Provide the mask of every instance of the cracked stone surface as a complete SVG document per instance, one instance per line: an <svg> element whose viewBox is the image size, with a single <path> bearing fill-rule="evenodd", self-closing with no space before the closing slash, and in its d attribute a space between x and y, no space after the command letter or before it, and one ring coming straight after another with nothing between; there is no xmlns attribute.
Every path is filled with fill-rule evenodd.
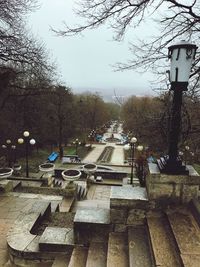
<svg viewBox="0 0 200 267"><path fill-rule="evenodd" d="M90 223L105 224L109 224L110 222L110 213L109 209L104 209L98 208L94 210L92 209L87 209L77 210L74 220L74 223Z"/></svg>
<svg viewBox="0 0 200 267"><path fill-rule="evenodd" d="M135 200L141 200L148 201L147 193L145 188L138 187L126 186L124 187L112 187L111 190L111 200L114 199L130 200L134 199Z"/></svg>

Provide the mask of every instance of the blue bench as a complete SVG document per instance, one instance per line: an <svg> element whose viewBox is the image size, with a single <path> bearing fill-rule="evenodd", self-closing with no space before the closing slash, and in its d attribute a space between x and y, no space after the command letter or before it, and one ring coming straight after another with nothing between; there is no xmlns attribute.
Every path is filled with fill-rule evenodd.
<svg viewBox="0 0 200 267"><path fill-rule="evenodd" d="M57 152L53 152L49 155L48 159L50 162L54 162L58 157L58 153Z"/></svg>

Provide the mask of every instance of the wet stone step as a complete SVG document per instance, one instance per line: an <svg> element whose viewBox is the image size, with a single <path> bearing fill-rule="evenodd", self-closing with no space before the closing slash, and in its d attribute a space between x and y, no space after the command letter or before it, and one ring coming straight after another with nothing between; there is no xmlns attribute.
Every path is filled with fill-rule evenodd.
<svg viewBox="0 0 200 267"><path fill-rule="evenodd" d="M185 267L189 267L189 266L193 267L197 267L199 266L200 258L200 229L196 221L190 211L185 208L170 212L169 210L167 213L170 224L180 251L183 262Z"/></svg>
<svg viewBox="0 0 200 267"><path fill-rule="evenodd" d="M73 197L69 198L64 198L61 203L60 206L60 212L69 212L75 200L75 198Z"/></svg>
<svg viewBox="0 0 200 267"><path fill-rule="evenodd" d="M145 227L130 227L128 230L128 235L129 255L129 266L132 267L152 267L153 265L152 259L149 246L147 234Z"/></svg>
<svg viewBox="0 0 200 267"><path fill-rule="evenodd" d="M86 223L95 224L103 224L107 225L110 224L110 213L109 209L106 209L98 208L96 209L87 209L77 210L74 220L74 223L77 224L88 224Z"/></svg>
<svg viewBox="0 0 200 267"><path fill-rule="evenodd" d="M100 237L104 238L108 237L108 235L112 227L112 225L110 225L110 213L109 209L95 208L97 209L83 209L77 210L77 211L74 218L74 224L75 240L76 244L88 245L93 238L93 242L95 236L96 240ZM101 241L103 240L99 240L97 241Z"/></svg>
<svg viewBox="0 0 200 267"><path fill-rule="evenodd" d="M68 267L68 266L70 259L70 255L66 254L68 255L63 255L57 256L53 263L52 267ZM78 265L76 266L78 267Z"/></svg>
<svg viewBox="0 0 200 267"><path fill-rule="evenodd" d="M99 242L91 242L89 247L87 260L86 267L106 267L107 261L107 243Z"/></svg>
<svg viewBox="0 0 200 267"><path fill-rule="evenodd" d="M39 247L41 251L54 251L58 252L67 251L73 250L74 244L74 236L73 229L69 228L51 227L46 227L39 241Z"/></svg>
<svg viewBox="0 0 200 267"><path fill-rule="evenodd" d="M126 233L119 233L112 232L109 236L108 248L107 255L107 267L113 267L118 266L123 267L127 267L129 266L128 259L128 250L127 237Z"/></svg>
<svg viewBox="0 0 200 267"><path fill-rule="evenodd" d="M165 267L182 267L180 260L180 257L177 251L175 241L174 243L173 236L169 227L168 228L168 223L164 216L163 216L159 214L153 214L152 212L151 217L147 218L148 227L150 238L152 248L156 265L156 266Z"/></svg>
<svg viewBox="0 0 200 267"><path fill-rule="evenodd" d="M81 246L77 246L75 247L74 247L70 260L68 267L85 267L86 265L87 258L88 254L88 248L86 247Z"/></svg>

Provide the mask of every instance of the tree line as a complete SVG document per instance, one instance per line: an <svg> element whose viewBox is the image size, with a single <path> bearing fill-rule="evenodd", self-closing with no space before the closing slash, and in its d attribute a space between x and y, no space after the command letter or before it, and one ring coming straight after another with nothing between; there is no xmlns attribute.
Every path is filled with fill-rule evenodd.
<svg viewBox="0 0 200 267"><path fill-rule="evenodd" d="M22 136L23 131L28 130L35 139L38 147L43 145L52 144L58 144L61 154L63 144L67 144L71 137L80 137L84 140L92 129L96 129L101 125L110 120L112 116L116 116L116 105L105 103L102 98L97 94L89 94L77 95L73 94L72 90L58 81L56 65L53 60L48 55L50 54L44 44L31 34L31 30L26 27L26 21L28 14L38 8L37 1L27 0L0 0L0 17L1 21L0 26L0 126L1 130L0 143L4 144L7 139L12 140L12 144L16 144L18 138Z"/></svg>
<svg viewBox="0 0 200 267"><path fill-rule="evenodd" d="M133 136L137 137L139 143L157 155L166 154L168 153L168 139L171 109L172 99L171 92L165 93L157 97L147 97L149 96L140 97L132 96L121 106L121 118L123 122L125 132ZM200 162L200 139L199 135L200 131L200 101L198 97L195 98L185 95L183 105L181 117L182 117L182 123L180 140L179 145L179 150L184 152L187 145L190 149L190 159L195 158L193 159Z"/></svg>

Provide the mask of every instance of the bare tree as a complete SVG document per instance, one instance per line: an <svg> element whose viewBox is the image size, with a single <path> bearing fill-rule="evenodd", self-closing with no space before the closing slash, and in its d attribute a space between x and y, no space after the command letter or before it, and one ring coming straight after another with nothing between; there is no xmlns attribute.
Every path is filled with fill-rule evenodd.
<svg viewBox="0 0 200 267"><path fill-rule="evenodd" d="M159 23L160 29L159 35L145 40L137 40L137 42L131 44L131 49L133 53L133 56L131 60L124 64L117 64L117 69L121 70L132 69L136 69L140 68L144 71L152 67L156 72L163 73L163 67L164 63L163 59L167 58L167 51L166 47L172 42L178 39L193 40L198 44L200 28L200 2L196 0L186 1L188 0L80 0L80 2L77 10L77 14L85 19L85 24L79 25L72 27L66 24L64 30L57 31L58 34L66 36L82 33L84 30L96 28L108 22L114 31L114 38L119 41L122 40L129 28L134 28L139 27L146 18L151 19L155 22ZM191 76L198 77L200 68L200 54L198 51Z"/></svg>
<svg viewBox="0 0 200 267"><path fill-rule="evenodd" d="M19 96L24 96L36 94L35 89L37 89L37 94L41 94L41 90L50 88L53 79L55 76L55 64L49 62L48 52L44 44L29 33L30 32L26 27L26 15L37 8L37 1L27 0L0 0L0 100L0 109L3 108L6 102L9 98Z"/></svg>

